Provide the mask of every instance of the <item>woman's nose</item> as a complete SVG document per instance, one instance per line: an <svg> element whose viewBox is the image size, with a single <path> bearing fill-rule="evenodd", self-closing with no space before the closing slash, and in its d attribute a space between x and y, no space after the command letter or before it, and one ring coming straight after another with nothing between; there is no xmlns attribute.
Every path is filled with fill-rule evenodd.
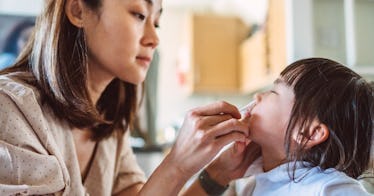
<svg viewBox="0 0 374 196"><path fill-rule="evenodd" d="M157 33L156 28L153 24L150 24L146 26L143 38L142 39L142 44L146 46L152 47L153 49L157 47L159 43L159 38Z"/></svg>

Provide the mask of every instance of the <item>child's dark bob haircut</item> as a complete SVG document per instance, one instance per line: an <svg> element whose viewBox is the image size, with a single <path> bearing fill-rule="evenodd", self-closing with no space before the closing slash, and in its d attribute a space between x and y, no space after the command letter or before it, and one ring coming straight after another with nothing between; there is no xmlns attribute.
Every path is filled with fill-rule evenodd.
<svg viewBox="0 0 374 196"><path fill-rule="evenodd" d="M285 138L285 142L287 157L288 161L305 161L311 163L310 167L319 166L321 169L334 168L345 173L352 178L356 178L366 170L368 166L370 158L370 152L373 128L374 104L374 96L373 89L370 84L359 75L345 66L332 60L321 58L310 58L297 61L285 68L280 75L287 84L293 88L295 96L295 100ZM329 131L329 135L326 141L309 149L305 149L305 142L299 145L291 151L292 131L298 127L302 127L297 130L303 141L307 141L310 136L308 131L311 123L315 118L328 127Z"/></svg>

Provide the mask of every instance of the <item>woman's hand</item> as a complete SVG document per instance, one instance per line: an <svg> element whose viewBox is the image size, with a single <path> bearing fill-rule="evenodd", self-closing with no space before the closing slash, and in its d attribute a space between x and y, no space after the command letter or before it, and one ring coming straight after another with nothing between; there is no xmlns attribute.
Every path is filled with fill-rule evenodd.
<svg viewBox="0 0 374 196"><path fill-rule="evenodd" d="M237 108L234 106L225 102L219 102L191 110L187 115L183 124L176 142L166 159L170 163L176 167L182 176L188 179L190 177L211 161L224 146L230 143L235 142L247 143L250 141L247 139L249 128L247 124L239 120L241 116Z"/></svg>
<svg viewBox="0 0 374 196"><path fill-rule="evenodd" d="M261 154L261 150L260 146L253 142L249 141L246 143L240 142L236 142L231 145L228 149L221 153L219 157L214 160L206 169L211 178L217 182L222 185L227 185L231 181L243 177L245 173L248 168ZM251 111L255 105L252 105L245 114L241 121L249 126L249 122L251 117Z"/></svg>
<svg viewBox="0 0 374 196"><path fill-rule="evenodd" d="M235 142L207 167L206 169L210 176L210 177L223 186L229 184L232 180L240 178L244 175L249 166L261 155L261 151L260 146L253 142L246 143L240 142Z"/></svg>

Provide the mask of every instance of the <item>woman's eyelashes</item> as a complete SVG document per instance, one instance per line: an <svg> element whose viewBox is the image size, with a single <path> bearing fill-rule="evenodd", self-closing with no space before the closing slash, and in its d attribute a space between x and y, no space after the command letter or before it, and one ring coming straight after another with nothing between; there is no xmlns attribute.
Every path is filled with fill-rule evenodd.
<svg viewBox="0 0 374 196"><path fill-rule="evenodd" d="M132 12L132 13L138 20L142 21L142 22L146 20L147 17L146 14L142 14L141 12ZM156 21L154 24L155 29L156 28L159 28L160 27L159 22Z"/></svg>
<svg viewBox="0 0 374 196"><path fill-rule="evenodd" d="M141 21L144 21L146 18L147 17L143 14L139 12L132 12L132 13L135 17Z"/></svg>

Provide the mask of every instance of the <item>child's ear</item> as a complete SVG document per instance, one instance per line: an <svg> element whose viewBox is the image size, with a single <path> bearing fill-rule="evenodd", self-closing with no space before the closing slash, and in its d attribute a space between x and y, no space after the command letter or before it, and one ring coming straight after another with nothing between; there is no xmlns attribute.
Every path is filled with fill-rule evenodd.
<svg viewBox="0 0 374 196"><path fill-rule="evenodd" d="M65 12L67 17L71 23L75 26L79 28L82 28L83 26L83 5L81 0L67 0L66 4L65 5Z"/></svg>
<svg viewBox="0 0 374 196"><path fill-rule="evenodd" d="M327 140L327 139L329 136L329 130L327 126L319 121L320 120L314 120L311 125L309 131L309 137L307 142L306 143L306 148L308 149L312 148L312 147L322 143Z"/></svg>
<svg viewBox="0 0 374 196"><path fill-rule="evenodd" d="M303 136L301 136L305 134L295 133L294 133L292 137L294 142L295 142L299 145L305 145L305 149L309 149L316 145L317 145L326 141L329 135L329 130L327 126L319 121L320 120L313 120L313 121L310 126L309 131L306 135L309 135L309 137L307 138Z"/></svg>

